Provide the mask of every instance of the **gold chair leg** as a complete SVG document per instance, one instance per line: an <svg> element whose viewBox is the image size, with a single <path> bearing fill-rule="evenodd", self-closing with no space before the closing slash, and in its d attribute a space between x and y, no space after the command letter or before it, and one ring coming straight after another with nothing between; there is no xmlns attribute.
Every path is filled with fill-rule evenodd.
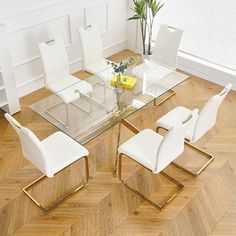
<svg viewBox="0 0 236 236"><path fill-rule="evenodd" d="M185 144L196 150L201 153L208 159L210 159L195 173L187 169L182 166L181 166L174 162L172 162L172 164L181 169L187 173L191 175L196 177L197 176L213 161L215 157L212 155L201 149L194 145L189 142L190 141L185 140ZM157 127L156 130L157 134L159 130L162 129L166 131L169 131L166 129L161 127Z"/></svg>
<svg viewBox="0 0 236 236"><path fill-rule="evenodd" d="M69 197L80 190L81 189L87 185L89 177L89 176L88 157L86 156L82 157L85 159L85 172L86 176L85 179L85 183L77 187L64 196L60 198L55 202L46 207L44 207L31 195L27 191L30 187L43 180L46 176L44 175L41 176L37 179L22 189L25 194L43 211L46 214L55 208L60 204L63 202ZM57 173L57 174L63 170L62 168L62 170Z"/></svg>
<svg viewBox="0 0 236 236"><path fill-rule="evenodd" d="M114 176L117 176L118 165L118 161L119 155L118 150L120 143L121 128L121 124L122 124L131 131L135 134L139 133L141 131L127 120L125 119L123 119L118 125L117 144L116 142L116 156L114 168L114 173L113 171Z"/></svg>
<svg viewBox="0 0 236 236"><path fill-rule="evenodd" d="M199 148L187 141L185 141L185 144L196 150L201 153L208 159L210 159L196 172L195 173L187 169L182 166L178 165L177 163L173 162L171 163L173 164L177 167L181 169L189 174L194 176L198 176L214 159L214 156L210 154Z"/></svg>
<svg viewBox="0 0 236 236"><path fill-rule="evenodd" d="M175 91L171 89L168 91L170 94L168 96L161 100L162 101L157 102L157 97L154 101L154 105L156 106L159 106L160 105L171 97L176 94L176 91Z"/></svg>
<svg viewBox="0 0 236 236"><path fill-rule="evenodd" d="M119 155L118 175L120 180L122 184L134 193L136 194L145 201L147 202L154 207L159 210L161 210L165 208L183 189L184 187L184 185L183 185L175 179L170 176L164 172L163 171L159 173L161 174L167 178L172 182L174 183L179 187L177 191L168 199L166 201L163 205L156 204L156 203L152 201L141 193L134 189L129 186L122 178L122 155L125 155L121 153ZM146 168L145 166L144 168Z"/></svg>

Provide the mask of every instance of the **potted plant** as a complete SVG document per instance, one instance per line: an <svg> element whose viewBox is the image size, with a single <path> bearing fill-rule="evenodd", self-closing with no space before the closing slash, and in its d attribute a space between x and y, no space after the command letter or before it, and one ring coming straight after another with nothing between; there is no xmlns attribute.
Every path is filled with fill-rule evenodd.
<svg viewBox="0 0 236 236"><path fill-rule="evenodd" d="M150 55L152 54L151 49L152 35L152 31L154 20L154 19L159 11L161 10L164 5L161 1L157 2L157 0L133 0L134 6L131 10L135 13L133 16L128 19L129 20L138 20L140 24L142 40L143 51L143 55ZM146 39L148 43L146 46Z"/></svg>

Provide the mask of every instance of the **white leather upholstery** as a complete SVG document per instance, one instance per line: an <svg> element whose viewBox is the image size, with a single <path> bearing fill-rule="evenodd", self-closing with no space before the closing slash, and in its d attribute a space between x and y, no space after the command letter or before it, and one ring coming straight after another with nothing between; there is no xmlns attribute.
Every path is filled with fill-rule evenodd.
<svg viewBox="0 0 236 236"><path fill-rule="evenodd" d="M191 110L181 106L179 106L167 113L155 122L156 127L161 127L167 130L169 130L177 124L180 123L188 118L192 112ZM191 121L189 124L188 128L186 131L186 137L188 140L192 140L194 134L194 130L197 118L198 118L198 114L197 115ZM196 111L198 113L198 108Z"/></svg>
<svg viewBox="0 0 236 236"><path fill-rule="evenodd" d="M161 143L163 139L163 137L152 130L150 129L145 129L134 136L128 140L120 146L119 147L117 152L122 153L130 157L149 169L154 171L156 164L156 158L157 152Z"/></svg>
<svg viewBox="0 0 236 236"><path fill-rule="evenodd" d="M102 45L102 41L98 27L95 25L89 25L91 26L83 27L82 27L78 29L81 42L82 46L83 60L83 64L85 71L87 66L96 62L103 59L103 52Z"/></svg>
<svg viewBox="0 0 236 236"><path fill-rule="evenodd" d="M101 37L98 27L95 25L88 25L90 26L78 28L79 34L81 42L83 55L83 68L84 70L96 75L104 81L108 83L112 78L113 76L113 68L107 64L107 61L103 56L102 40Z"/></svg>
<svg viewBox="0 0 236 236"><path fill-rule="evenodd" d="M107 64L107 61L109 60L101 59L99 60L94 62L86 66L85 69L88 72L95 75L104 81L108 84L109 84L111 79L112 79L114 75L114 71L112 67Z"/></svg>
<svg viewBox="0 0 236 236"><path fill-rule="evenodd" d="M145 60L144 63L141 64L133 68L132 73L138 78L143 79L145 75L147 79L146 83L152 83L154 82L157 83L162 79L171 74L174 70L164 66L160 65L153 61L151 61Z"/></svg>
<svg viewBox="0 0 236 236"><path fill-rule="evenodd" d="M197 115L197 111L193 111L188 118L189 120L185 123L181 124L177 124L176 126L171 128L167 135L164 137L150 129L146 129L140 132L128 140L124 143L118 148L118 152L126 155L138 162L155 173L159 173L161 171L169 164L179 156L184 150L184 142L186 126L188 126L190 121Z"/></svg>
<svg viewBox="0 0 236 236"><path fill-rule="evenodd" d="M195 131L194 136L192 142L196 142L198 140L209 130L216 124L218 110L221 104L226 96L230 90L232 86L232 84L228 84L220 93L212 97L204 106L201 110L195 126Z"/></svg>
<svg viewBox="0 0 236 236"><path fill-rule="evenodd" d="M45 42L39 43L39 50L41 57L45 74L45 86L50 83L58 79L58 78L62 78L65 76L69 75L69 64L67 55L64 44L62 38L54 38L51 43L47 43Z"/></svg>
<svg viewBox="0 0 236 236"><path fill-rule="evenodd" d="M27 159L37 168L48 177L52 177L58 172L75 161L89 154L88 150L68 136L62 132L57 132L51 135L44 140L40 141L31 130L21 126L13 117L6 113L5 112L5 117L16 131L20 139L22 150L23 156Z"/></svg>
<svg viewBox="0 0 236 236"><path fill-rule="evenodd" d="M56 80L52 82L47 85L47 88L56 94L67 104L71 102L76 100L76 99L80 98L80 94L84 94L88 96L89 96L93 88L92 87L92 86L85 81L79 79L73 76L69 75L66 76L61 79L57 80Z"/></svg>
<svg viewBox="0 0 236 236"><path fill-rule="evenodd" d="M70 86L74 85L80 82L81 82L81 80L71 75L67 75L59 79L57 79L47 84L46 87L50 90L55 93L58 93L65 88L69 87Z"/></svg>
<svg viewBox="0 0 236 236"><path fill-rule="evenodd" d="M92 74L95 74L102 71L107 69L110 68L112 69L107 63L108 60L101 58L103 59L100 59L96 61L92 62L94 63L88 64L85 68L85 70Z"/></svg>
<svg viewBox="0 0 236 236"><path fill-rule="evenodd" d="M177 55L181 40L183 32L179 29L175 29L171 28L166 25L161 25L156 41L153 54L151 60L145 60L144 63L133 68L132 73L137 77L142 80L145 74L147 80L155 81L156 83L160 80L164 78L173 72L176 68Z"/></svg>
<svg viewBox="0 0 236 236"><path fill-rule="evenodd" d="M79 90L81 93L90 94L93 88L88 82L82 81L76 77L69 74L69 64L67 55L65 47L62 38L54 38L50 43L44 42L39 44L39 49L42 61L45 74L45 87L52 91L52 92L57 94L58 96L62 98L65 103L68 103L77 99L80 97L80 93L76 93L70 94L70 91L76 88L71 88L66 91L62 90L77 83L76 90Z"/></svg>
<svg viewBox="0 0 236 236"><path fill-rule="evenodd" d="M49 167L53 175L54 174L58 172L62 169L84 156L88 156L89 153L88 150L81 145L77 142L62 132L58 131L60 132L56 132L48 137L41 141L49 159L48 158Z"/></svg>
<svg viewBox="0 0 236 236"><path fill-rule="evenodd" d="M162 24L160 27L156 40L155 47L154 47L152 59L156 61L161 64L165 65L172 68L176 68L177 56L183 32L181 29L177 29L170 27L167 25Z"/></svg>
<svg viewBox="0 0 236 236"><path fill-rule="evenodd" d="M226 95L227 95L233 85L229 84L218 94L212 97L205 105L196 117L197 118L193 119L191 124L187 127L186 134L186 138L190 140L190 142L194 143L198 140L209 130L216 124L217 114L219 108ZM176 124L184 120L191 112L192 111L184 107L179 106L170 111L155 122L156 127L162 127L168 130Z"/></svg>

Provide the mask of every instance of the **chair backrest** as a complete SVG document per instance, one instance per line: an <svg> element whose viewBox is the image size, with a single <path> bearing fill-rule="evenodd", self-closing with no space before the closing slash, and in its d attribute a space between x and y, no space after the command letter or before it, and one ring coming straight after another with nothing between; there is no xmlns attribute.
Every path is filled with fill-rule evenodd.
<svg viewBox="0 0 236 236"><path fill-rule="evenodd" d="M89 26L79 28L79 34L81 42L82 47L83 59L83 65L85 71L86 69L86 67L90 64L96 61L103 59L103 55L102 42L101 36L98 27L95 25L87 25Z"/></svg>
<svg viewBox="0 0 236 236"><path fill-rule="evenodd" d="M232 86L232 84L228 84L220 93L214 96L210 99L208 101L201 110L198 118L195 125L193 139L190 141L193 143L200 139L202 136L216 124L218 110L222 102L230 90Z"/></svg>
<svg viewBox="0 0 236 236"><path fill-rule="evenodd" d="M37 168L43 173L49 177L53 177L50 172L49 168L47 166L47 155L45 150L42 144L32 131L26 128L21 126L12 116L7 113L5 113L5 117L14 129L18 135L20 140L23 156L28 160Z"/></svg>
<svg viewBox="0 0 236 236"><path fill-rule="evenodd" d="M177 59L177 55L179 48L183 32L181 29L177 29L166 25L161 25L157 36L153 54L152 59L162 64L172 68L176 68Z"/></svg>
<svg viewBox="0 0 236 236"><path fill-rule="evenodd" d="M198 110L199 109L194 109L188 118L180 124L178 124L170 129L163 139L158 150L157 155L156 167L155 168L154 173L158 173L161 171L168 165L173 161L180 155L183 153L184 149L184 140L186 135L186 131L191 124L192 118L193 120L197 116Z"/></svg>
<svg viewBox="0 0 236 236"><path fill-rule="evenodd" d="M45 42L39 43L39 50L41 57L45 75L45 85L46 85L69 74L69 66L67 53L62 38L59 38L59 37Z"/></svg>

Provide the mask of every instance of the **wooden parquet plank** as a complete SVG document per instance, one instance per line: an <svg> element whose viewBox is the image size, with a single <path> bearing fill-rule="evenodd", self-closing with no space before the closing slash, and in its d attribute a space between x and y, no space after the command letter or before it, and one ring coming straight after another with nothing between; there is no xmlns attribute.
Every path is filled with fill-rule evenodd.
<svg viewBox="0 0 236 236"><path fill-rule="evenodd" d="M13 130L5 120L1 111L0 114L0 236L13 235L28 236L41 235L46 236L91 235L126 235L189 236L193 235L200 236L208 235L214 229L212 234L222 232L228 225L227 220L231 224L235 218L233 203L236 199L236 183L235 179L236 167L236 92L231 91L220 108L217 125L196 144L216 156L216 160L199 177L194 178L173 166L169 166L166 171L185 184L185 189L164 211L159 212L141 200L122 186L112 173L115 155L115 140L117 127L115 127L94 140L86 146L90 152L89 162L90 166L90 178L88 186L80 192L74 195L46 216L23 194L21 188L40 175L39 171L23 158L18 138ZM154 128L154 121L174 107L181 105L191 108L201 108L209 98L221 90L220 86L193 76L188 80L184 82L176 88L177 94L159 107L155 107L151 104L137 112L128 119L140 129ZM143 188L145 193L156 200L163 198L172 186L162 178L158 176L153 177L138 166L128 160L124 160L124 176L132 185ZM21 99L22 111L15 116L22 124L33 130L41 140L57 130L54 127L29 109L28 106L52 94L44 88L32 93ZM76 171L79 172L80 167L75 165L56 180L46 182L33 190L37 197L49 201L62 193L67 188L76 183ZM187 149L185 155L181 156L180 161L187 165L197 161L198 157ZM129 51L125 51L110 58L116 61L133 54ZM123 127L121 140L124 141L134 134ZM86 78L90 74L81 72L75 74L81 78ZM232 223L232 231L228 230L229 234L235 229Z"/></svg>
<svg viewBox="0 0 236 236"><path fill-rule="evenodd" d="M220 222L210 235L211 236L235 236L236 234L236 202L234 202L230 207L230 208L226 214L225 214Z"/></svg>
<svg viewBox="0 0 236 236"><path fill-rule="evenodd" d="M137 230L142 235L147 235L153 232L158 233L162 232L163 235L189 235L187 236L196 235L202 235L200 236L208 235L216 225L217 223L228 209L231 203L236 197L235 193L236 189L235 176L232 172L229 163L226 163L216 171L213 177L205 184L203 188L199 188L198 192L194 192L192 186L188 186L185 184L186 188L171 205L175 205L171 207L166 208L164 212L159 212L145 204L136 209L135 214L131 215L114 231L112 235L134 235ZM182 205L177 211L173 211L174 206L177 208L178 205Z"/></svg>

